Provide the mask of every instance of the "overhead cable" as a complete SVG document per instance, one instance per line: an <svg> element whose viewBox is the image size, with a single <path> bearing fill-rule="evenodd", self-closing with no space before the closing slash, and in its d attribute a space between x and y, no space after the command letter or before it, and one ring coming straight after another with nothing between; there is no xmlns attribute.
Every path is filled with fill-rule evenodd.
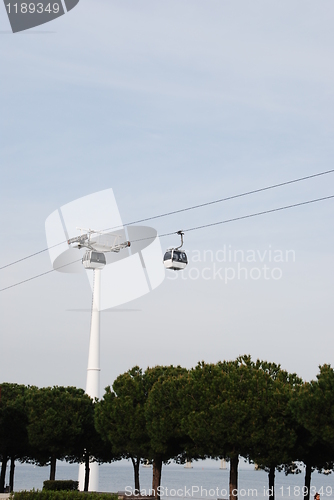
<svg viewBox="0 0 334 500"><path fill-rule="evenodd" d="M181 231L186 232L194 231L202 229L209 227L220 225L254 217L262 215L280 211L314 203L327 200L334 198L334 195L330 195L325 197L314 199L285 206L263 211L250 214L220 221L199 226L188 228ZM79 259L70 263L34 276L27 279L1 289L0 288L0 292L4 291L22 284L29 281L33 280L57 270L75 263L81 261L81 259ZM162 234L157 236L160 238L173 235L179 233L176 231ZM139 241L148 240L156 238L156 236L152 237L148 237L135 240L132 240L132 243Z"/></svg>
<svg viewBox="0 0 334 500"><path fill-rule="evenodd" d="M324 171L314 174L272 185L261 188L226 197L181 209L137 220L123 224L123 226L116 226L99 230L102 232L113 230L124 227L164 217L208 206L254 194L269 190L310 179L329 174L334 172L334 168L330 170ZM67 242L67 240L65 240L56 244L43 249L0 267L1 270L38 255Z"/></svg>
<svg viewBox="0 0 334 500"><path fill-rule="evenodd" d="M4 288L0 289L0 292L17 286L22 284L33 280L43 276L51 273L60 269L68 266L81 261L82 260L81 258L72 262L58 267L31 277Z"/></svg>
<svg viewBox="0 0 334 500"><path fill-rule="evenodd" d="M123 225L126 226L160 218L180 213L204 207L242 197L272 189L295 183L316 177L334 172L334 169L330 170L307 176L288 181L249 191L208 202L165 213L131 222ZM106 231L115 229L118 227L112 227L101 230Z"/></svg>

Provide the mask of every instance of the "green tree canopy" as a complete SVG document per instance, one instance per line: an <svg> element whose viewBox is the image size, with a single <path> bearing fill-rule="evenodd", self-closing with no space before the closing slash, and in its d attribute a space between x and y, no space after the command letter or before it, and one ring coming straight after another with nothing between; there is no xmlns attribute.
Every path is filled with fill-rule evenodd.
<svg viewBox="0 0 334 500"><path fill-rule="evenodd" d="M0 486L0 493L4 491L5 476L8 459L11 461L10 482L11 491L13 489L14 479L14 463L16 459L25 460L29 455L29 446L27 430L27 416L25 400L27 390L26 386L22 385L7 383L0 384L0 449L1 463Z"/></svg>
<svg viewBox="0 0 334 500"><path fill-rule="evenodd" d="M89 396L85 394L84 397L80 397L77 403L80 414L80 421L81 431L73 442L70 452L64 457L71 463L85 463L85 470L84 491L88 491L89 483L89 465L91 461L96 461L100 463L112 462L115 458L112 452L110 443L103 440L95 428L94 415L95 406L97 403L92 400Z"/></svg>
<svg viewBox="0 0 334 500"><path fill-rule="evenodd" d="M145 375L147 386L149 387L147 401L145 407L146 424L150 447L148 458L153 461L153 472L152 489L157 498L159 495L159 488L161 481L162 464L167 462L172 459L180 462L184 462L186 458L186 450L187 446L191 440L183 430L181 426L182 418L182 407L180 399L180 389L184 386L187 370L179 366L176 367L172 366L164 367L158 366L146 370Z"/></svg>
<svg viewBox="0 0 334 500"><path fill-rule="evenodd" d="M317 376L317 380L304 383L295 394L290 405L295 418L298 422L297 431L298 438L296 446L296 452L298 460L303 461L306 467L305 471L304 496L305 500L309 500L310 495L311 477L313 471L318 470L319 472L333 470L334 465L334 372L330 365L324 365L320 367L320 372Z"/></svg>
<svg viewBox="0 0 334 500"><path fill-rule="evenodd" d="M81 454L85 445L84 435L87 430L91 408L91 400L87 394L81 389L73 387L56 387L36 388L30 389L27 399L27 404L29 420L28 429L29 441L34 450L34 461L40 465L45 465L50 464L50 480L54 480L56 471L56 459L62 460L66 457Z"/></svg>
<svg viewBox="0 0 334 500"><path fill-rule="evenodd" d="M297 458L296 451L297 435L296 422L293 417L290 406L291 399L303 381L295 374L290 374L274 363L257 362L256 365L259 372L256 378L256 391L258 402L254 407L255 412L252 417L251 440L251 448L248 456L261 468L268 472L269 480L269 498L275 499L275 469L284 470L287 474L298 470L292 462Z"/></svg>
<svg viewBox="0 0 334 500"><path fill-rule="evenodd" d="M135 491L140 491L139 472L139 465L142 458L147 457L149 448L149 438L146 430L145 411L145 405L147 397L147 390L145 384L142 370L137 366L135 367L123 374L117 377L112 386L113 390L109 386L105 389L105 393L101 401L97 403L95 411L95 425L102 438L109 442L111 447L112 453L119 458L130 458L133 464L134 470Z"/></svg>
<svg viewBox="0 0 334 500"><path fill-rule="evenodd" d="M108 386L101 401L96 405L95 418L96 428L103 438L110 442L113 453L125 458L131 458L134 469L135 490L140 492L139 469L140 461L149 460L153 463L153 475L152 488L156 493L160 484L162 463L178 456L180 447L176 447L176 439L171 450L171 429L167 430L161 426L165 408L158 403L159 396L157 390L150 396L154 386L169 378L186 372L184 368L170 366L168 367L160 366L149 368L144 372L137 366L118 377L113 384L112 389ZM169 404L172 405L172 399Z"/></svg>
<svg viewBox="0 0 334 500"><path fill-rule="evenodd" d="M269 457L268 452L261 444L266 439L263 425L270 416L270 406L274 400L278 410L283 408L283 403L275 393L278 389L278 381L275 387L274 382L280 372L279 367L258 360L254 363L249 356L242 356L233 361L226 361L215 364L200 363L189 372L188 385L185 389L182 399L184 407L183 412L184 418L183 423L184 431L188 433L194 442L198 455L217 458L228 458L230 462L230 499L236 499L238 487L238 468L239 456L249 459L262 456L263 463L268 463L269 458L276 462L279 458ZM276 431L283 432L285 423L276 421ZM272 433L272 443L276 434ZM288 439L287 433L284 439Z"/></svg>

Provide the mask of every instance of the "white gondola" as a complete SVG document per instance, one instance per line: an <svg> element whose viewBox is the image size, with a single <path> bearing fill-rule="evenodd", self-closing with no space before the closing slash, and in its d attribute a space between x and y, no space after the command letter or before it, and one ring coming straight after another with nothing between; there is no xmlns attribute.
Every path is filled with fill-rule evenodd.
<svg viewBox="0 0 334 500"><path fill-rule="evenodd" d="M105 255L104 253L91 250L90 250L85 253L85 254L82 259L83 266L87 269L102 269L106 264L106 260Z"/></svg>
<svg viewBox="0 0 334 500"><path fill-rule="evenodd" d="M181 236L181 246L167 250L164 256L163 262L166 269L178 271L184 269L188 263L187 255L184 251L179 249L183 246L183 232L181 231L176 232Z"/></svg>

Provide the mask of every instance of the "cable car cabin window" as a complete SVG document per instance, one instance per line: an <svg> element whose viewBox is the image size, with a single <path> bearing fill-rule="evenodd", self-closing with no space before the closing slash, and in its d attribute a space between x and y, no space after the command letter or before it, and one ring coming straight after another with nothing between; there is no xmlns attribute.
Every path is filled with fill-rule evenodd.
<svg viewBox="0 0 334 500"><path fill-rule="evenodd" d="M187 257L185 253L183 252L174 250L173 255L173 261L177 261L187 263Z"/></svg>
<svg viewBox="0 0 334 500"><path fill-rule="evenodd" d="M106 261L104 253L94 252L92 250L90 260L92 262L94 262L106 264Z"/></svg>
<svg viewBox="0 0 334 500"><path fill-rule="evenodd" d="M86 269L102 269L106 264L106 259L104 253L100 252L92 251L90 250L83 256L82 261L83 264Z"/></svg>
<svg viewBox="0 0 334 500"><path fill-rule="evenodd" d="M171 252L169 251L167 251L164 256L164 260L170 260L171 258Z"/></svg>

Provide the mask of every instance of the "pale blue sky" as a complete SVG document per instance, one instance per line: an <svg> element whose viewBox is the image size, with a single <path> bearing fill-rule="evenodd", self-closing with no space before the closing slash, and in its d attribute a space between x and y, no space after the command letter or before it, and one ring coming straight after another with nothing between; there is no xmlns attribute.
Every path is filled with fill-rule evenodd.
<svg viewBox="0 0 334 500"><path fill-rule="evenodd" d="M334 7L332 1L230 1L82 0L74 10L50 24L12 36L4 7L0 5L1 83L1 193L2 259L5 263L45 247L44 221L57 207L90 193L112 187L124 222L140 218L333 168L334 97L333 92ZM189 367L201 360L229 359L244 353L276 362L308 379L315 376L319 363L334 363L333 314L333 201L326 202L185 235L188 251L219 250L225 245L244 250L293 249L297 260L282 264L282 280L234 280L226 284L221 279L167 279L157 290L126 306L140 311L105 313L102 318L101 388L111 383L118 374L137 364L143 367L160 363L179 363ZM41 385L85 385L90 313L72 312L68 309L90 308L90 291L84 278L54 273L0 294L2 355L0 380ZM163 233L322 196L334 194L333 175L267 193L156 221L152 225ZM51 268L45 254L1 272L1 282L5 286ZM163 240L162 245L167 247L175 242Z"/></svg>

